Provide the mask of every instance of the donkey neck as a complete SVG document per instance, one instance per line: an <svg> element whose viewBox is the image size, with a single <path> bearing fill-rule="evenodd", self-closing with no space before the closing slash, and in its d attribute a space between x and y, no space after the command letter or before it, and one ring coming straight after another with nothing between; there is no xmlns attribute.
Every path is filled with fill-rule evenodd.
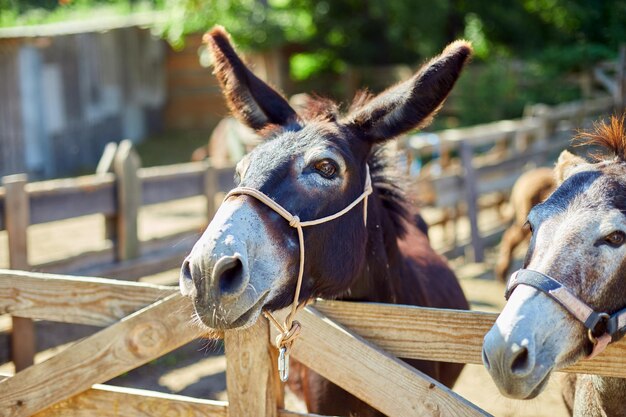
<svg viewBox="0 0 626 417"><path fill-rule="evenodd" d="M626 379L607 377L602 377L594 375L578 375L576 384L575 399L573 414L576 417L580 416L601 417L611 416L620 417L626 416L626 406L623 400L626 390Z"/></svg>
<svg viewBox="0 0 626 417"><path fill-rule="evenodd" d="M389 214L378 197L373 195L369 206L367 230L368 234L364 265L357 275L345 296L340 297L345 300L379 302L396 302L397 295L392 282L403 274L403 267L402 256L398 247L397 238L398 232Z"/></svg>

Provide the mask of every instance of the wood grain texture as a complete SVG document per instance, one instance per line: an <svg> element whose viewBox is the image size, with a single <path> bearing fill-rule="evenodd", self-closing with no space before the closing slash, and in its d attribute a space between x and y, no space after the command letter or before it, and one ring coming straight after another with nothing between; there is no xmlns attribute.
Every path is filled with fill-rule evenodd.
<svg viewBox="0 0 626 417"><path fill-rule="evenodd" d="M482 364L481 354L483 338L497 318L497 314L483 312L450 310L371 303L361 303L317 300L315 307L330 318L349 328L357 334L395 355L402 358L419 359L476 364ZM592 360L584 360L562 371L567 372L593 374L604 376L626 378L626 339L608 346L605 352Z"/></svg>
<svg viewBox="0 0 626 417"><path fill-rule="evenodd" d="M431 378L375 346L346 328L332 321L314 308L308 307L299 312L296 318L302 325L302 332L292 348L293 357L315 371L387 415L402 417L413 415L436 416L484 416L488 414ZM282 320L288 311L284 310L277 314Z"/></svg>
<svg viewBox="0 0 626 417"><path fill-rule="evenodd" d="M176 395L166 394L145 390L125 388L103 385L94 385L91 389L54 405L34 415L34 417L53 417L57 416L70 417L152 417L156 416L179 417L227 417L227 402L206 400Z"/></svg>
<svg viewBox="0 0 626 417"><path fill-rule="evenodd" d="M107 326L142 308L179 291L176 287L170 287L100 278L77 277L8 270L0 270L0 312L22 317L99 326Z"/></svg>
<svg viewBox="0 0 626 417"><path fill-rule="evenodd" d="M121 261L135 258L139 256L138 215L142 200L141 193L141 183L138 177L138 170L140 167L140 160L130 141L126 139L119 144L114 163L114 170L116 178L117 202L117 219L116 248L117 260Z"/></svg>
<svg viewBox="0 0 626 417"><path fill-rule="evenodd" d="M229 404L228 417L276 417L278 410L278 400L276 394L276 387L279 383L277 371L273 365L273 358L269 349L274 349L269 342L270 333L269 324L265 318L261 317L255 324L247 329L226 331L224 338L227 368L226 377Z"/></svg>
<svg viewBox="0 0 626 417"><path fill-rule="evenodd" d="M0 417L26 417L43 410L52 405L87 390L95 383L101 383L150 361L187 343L201 335L202 331L197 327L190 324L193 308L190 301L179 295L173 295L133 314L97 333L84 339L44 362L32 366L18 373L13 377L0 383L0 390L3 394L0 398Z"/></svg>
<svg viewBox="0 0 626 417"><path fill-rule="evenodd" d="M15 175L2 178L5 190L5 223L7 228L8 242L9 267L13 269L29 269L28 257L27 232L30 221L29 199L26 191L27 175ZM36 351L36 338L34 324L31 319L20 317L13 317L12 322L11 347L11 357L17 370L25 369L33 364Z"/></svg>
<svg viewBox="0 0 626 417"><path fill-rule="evenodd" d="M96 417L151 417L156 416L179 417L228 417L228 402L201 399L146 390L113 386L109 385L96 384L89 389L67 400L62 401L34 415L34 417ZM277 417L325 417L315 414L303 413L280 409ZM0 382L10 377L9 375L0 375Z"/></svg>

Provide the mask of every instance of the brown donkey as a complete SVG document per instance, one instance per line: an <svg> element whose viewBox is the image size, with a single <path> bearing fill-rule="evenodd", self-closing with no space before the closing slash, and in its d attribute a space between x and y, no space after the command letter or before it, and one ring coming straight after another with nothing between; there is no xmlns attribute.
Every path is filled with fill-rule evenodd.
<svg viewBox="0 0 626 417"><path fill-rule="evenodd" d="M206 36L215 64L215 71L233 114L260 134L264 141L238 164L236 177L239 187L228 196L184 263L181 272L180 285L182 293L192 298L198 318L209 328L220 329L244 328L255 322L263 311L269 312L289 306L295 298L301 302L316 297L405 304L467 310L468 304L454 275L444 260L431 249L426 234L416 226L423 223L406 203L403 192L380 150L384 142L409 130L426 125L448 95L471 52L466 42L454 42L409 80L393 87L375 97L361 93L345 116L341 116L334 102L322 99L310 102L306 109L296 112L283 97L249 71L234 50L225 31L217 26ZM313 372L306 371L291 375L290 381L303 388L301 393L310 412L333 415L379 416L377 411ZM451 387L463 367L457 364L408 361L413 365ZM322 218L340 212L341 217L302 229L309 220ZM305 247L306 260L302 266L299 251ZM299 296L296 288L298 281L301 285Z"/></svg>
<svg viewBox="0 0 626 417"><path fill-rule="evenodd" d="M618 340L626 334L626 136L623 119L613 118L609 124L598 124L595 132L582 135L588 144L604 147L607 155L598 157L593 163L564 151L555 170L560 185L546 201L532 209L527 220L533 235L523 268L512 275L507 288L508 302L484 340L483 362L503 395L520 399L534 398L543 390L553 371L565 368L584 358L600 353L608 343ZM626 379L580 375L569 375L564 397L573 415L590 417L626 416Z"/></svg>
<svg viewBox="0 0 626 417"><path fill-rule="evenodd" d="M546 167L540 167L528 171L522 174L516 181L511 192L510 200L510 205L514 211L513 222L507 229L502 238L497 263L495 269L496 278L501 282L505 282L508 274L513 255L515 249L530 236L530 230L525 225L527 217L533 207L542 202L550 195L556 186L553 169Z"/></svg>

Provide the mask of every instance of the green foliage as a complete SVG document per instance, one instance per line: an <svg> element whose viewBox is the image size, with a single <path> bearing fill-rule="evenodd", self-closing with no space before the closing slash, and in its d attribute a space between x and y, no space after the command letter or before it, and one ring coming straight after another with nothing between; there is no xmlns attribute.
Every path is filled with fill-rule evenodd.
<svg viewBox="0 0 626 417"><path fill-rule="evenodd" d="M165 11L169 18L156 29L174 46L182 47L186 34L206 30L217 23L225 26L242 50L265 50L278 47L289 56L290 71L297 91L315 89L322 94L341 95L348 89L345 75L347 68L360 69L401 64L414 67L439 51L450 41L462 37L472 40L475 50L475 60L454 91L453 102L461 124L477 123L502 118L519 116L527 101L552 103L578 97L581 93L576 85L567 80L571 74L585 72L597 61L613 58L620 44L626 42L626 0L510 0L488 1L448 0L90 0L0 0L0 26L61 20L76 15L94 14L94 8L122 13L148 9Z"/></svg>
<svg viewBox="0 0 626 417"><path fill-rule="evenodd" d="M315 29L312 23L312 18L310 14L298 7L290 7L290 1L276 0L268 2L268 4L255 0L226 1L222 0L165 0L165 8L170 14L169 20L160 28L164 36L175 46L182 46L185 34L201 31L205 31L217 23L226 27L237 40L238 46L244 49L264 50L276 47L288 42L300 42L310 37Z"/></svg>

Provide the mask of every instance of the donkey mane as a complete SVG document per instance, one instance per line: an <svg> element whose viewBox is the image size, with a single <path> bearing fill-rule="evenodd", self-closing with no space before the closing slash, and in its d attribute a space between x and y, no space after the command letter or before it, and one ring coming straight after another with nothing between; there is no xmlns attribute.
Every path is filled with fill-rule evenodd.
<svg viewBox="0 0 626 417"><path fill-rule="evenodd" d="M626 140L625 119L626 113L620 117L612 116L609 122L603 121L594 122L593 126L593 130L585 132L579 132L575 139L577 140L577 146L596 146L602 148L603 151L595 151L588 154L597 161L607 161L612 157L622 162L626 162Z"/></svg>

